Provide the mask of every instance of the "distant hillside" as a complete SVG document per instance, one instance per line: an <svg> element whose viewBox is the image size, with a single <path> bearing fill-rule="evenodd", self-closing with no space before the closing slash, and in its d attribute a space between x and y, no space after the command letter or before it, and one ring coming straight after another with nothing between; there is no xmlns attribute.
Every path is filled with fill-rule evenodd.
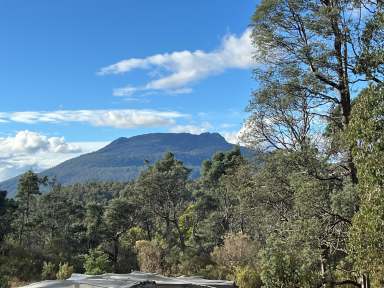
<svg viewBox="0 0 384 288"><path fill-rule="evenodd" d="M98 151L86 154L80 156L66 161L39 174L51 177L55 176L59 182L65 185L76 183L83 183L89 181L115 181L124 182L135 178L145 167L144 161L148 160L150 164L160 159L165 153L169 151L175 154L176 158L184 162L186 166L193 169L192 176L196 178L199 174L200 166L203 160L209 159L215 153L221 151L226 151L232 149L234 145L230 144L219 133L205 133L198 135L194 135L187 133L153 133L126 138L119 138ZM0 190L7 190L9 197L13 197L16 191L18 177L16 177L0 183ZM250 152L242 147L244 153L249 154Z"/></svg>

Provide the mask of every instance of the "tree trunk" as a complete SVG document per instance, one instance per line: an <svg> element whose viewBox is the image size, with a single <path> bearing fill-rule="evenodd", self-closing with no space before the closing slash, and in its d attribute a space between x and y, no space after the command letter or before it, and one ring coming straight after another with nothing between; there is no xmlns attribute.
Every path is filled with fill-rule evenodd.
<svg viewBox="0 0 384 288"><path fill-rule="evenodd" d="M148 240L151 241L152 239L151 231L150 230L150 226L148 222L149 221L145 221L145 228L147 235Z"/></svg>
<svg viewBox="0 0 384 288"><path fill-rule="evenodd" d="M339 26L341 22L340 15L336 15L331 18L332 29L334 36L334 46L335 56L337 60L337 66L336 70L338 77L338 81L337 85L340 96L340 103L342 115L343 130L346 130L348 127L352 109L350 91L348 72L348 59L347 36L346 34L342 32L342 27ZM348 155L347 164L350 171L350 176L352 183L356 184L358 183L357 172L356 168L354 164L352 154L349 148ZM335 4L331 1L325 1L326 6L333 8Z"/></svg>
<svg viewBox="0 0 384 288"><path fill-rule="evenodd" d="M179 226L179 224L176 218L174 221L174 223L178 232L179 239L180 245L181 250L184 251L185 249L185 240L184 235L181 230Z"/></svg>
<svg viewBox="0 0 384 288"><path fill-rule="evenodd" d="M363 274L361 280L361 288L370 288L370 282L369 275L367 274Z"/></svg>
<svg viewBox="0 0 384 288"><path fill-rule="evenodd" d="M117 271L117 265L119 249L119 239L118 237L114 237L113 242L113 260L112 258L113 264L113 272L116 273Z"/></svg>
<svg viewBox="0 0 384 288"><path fill-rule="evenodd" d="M166 220L166 239L169 251L171 248L171 235L172 237L171 233L170 224L170 220L168 217Z"/></svg>

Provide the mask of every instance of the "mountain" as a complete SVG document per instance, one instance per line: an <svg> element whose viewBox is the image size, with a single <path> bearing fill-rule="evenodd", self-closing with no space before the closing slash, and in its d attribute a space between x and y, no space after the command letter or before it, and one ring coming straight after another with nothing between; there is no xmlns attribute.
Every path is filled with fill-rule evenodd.
<svg viewBox="0 0 384 288"><path fill-rule="evenodd" d="M177 159L183 161L186 166L192 169L192 177L198 177L200 167L203 160L210 159L213 154L220 151L226 151L232 149L235 145L229 144L219 133L203 133L199 135L195 135L187 133L152 133L126 138L122 137L117 139L98 151L86 154L80 156L66 161L54 167L40 173L41 176L56 177L58 181L64 185L76 183L82 183L90 181L117 181L122 182L134 179L145 167L145 160L153 163L162 158L165 152L170 152L174 153ZM18 176L0 183L0 190L8 190L8 197L14 197L17 188ZM242 148L244 153L249 154L249 150Z"/></svg>

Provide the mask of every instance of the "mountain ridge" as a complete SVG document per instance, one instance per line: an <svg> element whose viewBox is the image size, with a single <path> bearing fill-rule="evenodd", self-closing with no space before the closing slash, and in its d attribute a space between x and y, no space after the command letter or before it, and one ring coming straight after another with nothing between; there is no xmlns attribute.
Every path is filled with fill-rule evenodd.
<svg viewBox="0 0 384 288"><path fill-rule="evenodd" d="M227 142L224 137L217 133L210 133L206 132L199 135L187 133L153 133L138 135L130 137L119 137L99 150L81 155L77 157L67 160L51 168L45 170L39 173L41 176L55 177L61 184L66 185L96 181L109 181L126 182L137 177L142 170L145 169L145 162L153 163L161 158L167 152L171 152L188 167L192 169L192 177L198 177L200 168L203 161L211 158L213 154L230 150L237 146ZM0 183L0 190L7 190L9 197L13 197L16 192L18 179L20 175ZM250 150L242 147L243 154L251 154Z"/></svg>

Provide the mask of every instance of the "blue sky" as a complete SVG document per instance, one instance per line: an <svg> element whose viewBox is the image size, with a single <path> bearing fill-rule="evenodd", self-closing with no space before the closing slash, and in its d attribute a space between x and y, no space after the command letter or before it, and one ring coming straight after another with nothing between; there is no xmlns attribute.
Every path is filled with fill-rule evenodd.
<svg viewBox="0 0 384 288"><path fill-rule="evenodd" d="M3 43L0 47L0 93L1 97L0 124L0 180L13 176L30 168L41 170L73 156L94 150L119 137L154 132L193 132L218 131L233 141L247 115L243 113L255 85L251 71L254 64L250 56L254 51L250 43L248 25L258 1L252 0L107 0L69 0L63 1L41 0L1 0L0 5L0 35Z"/></svg>

